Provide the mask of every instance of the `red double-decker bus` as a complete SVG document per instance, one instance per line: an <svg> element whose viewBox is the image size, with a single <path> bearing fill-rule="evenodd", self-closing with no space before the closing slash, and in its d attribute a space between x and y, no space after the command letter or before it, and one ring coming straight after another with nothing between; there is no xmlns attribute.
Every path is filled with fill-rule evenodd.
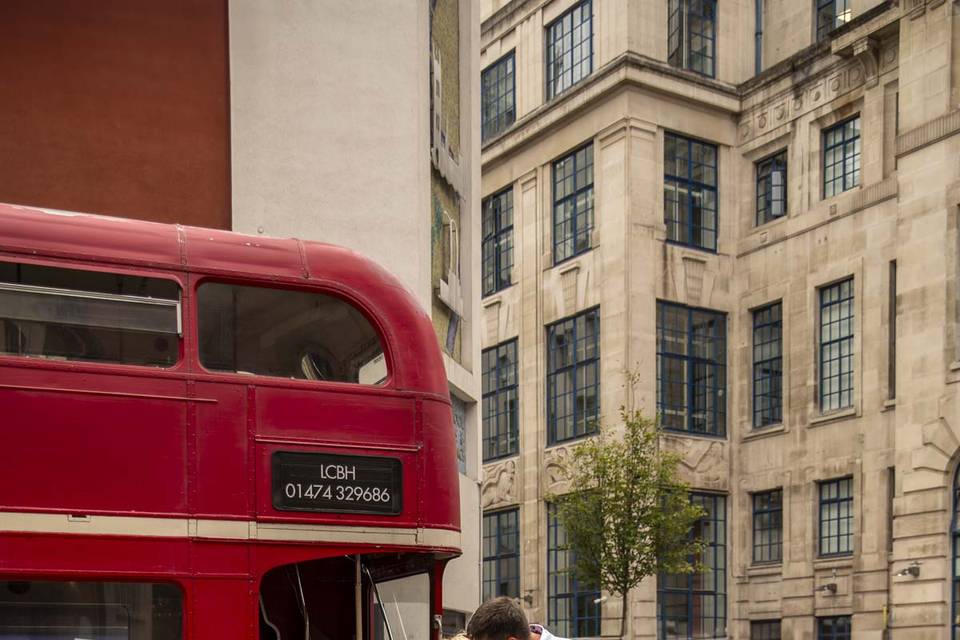
<svg viewBox="0 0 960 640"><path fill-rule="evenodd" d="M351 251L323 244L0 205L0 640L163 640L232 638L393 640L439 638L443 566L460 547L457 466L450 404L441 356L430 320L396 278Z"/></svg>

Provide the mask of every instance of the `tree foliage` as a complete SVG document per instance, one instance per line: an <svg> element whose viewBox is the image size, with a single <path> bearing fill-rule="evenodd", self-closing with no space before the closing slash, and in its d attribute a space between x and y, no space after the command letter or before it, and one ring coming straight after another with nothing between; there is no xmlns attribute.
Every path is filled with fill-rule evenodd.
<svg viewBox="0 0 960 640"><path fill-rule="evenodd" d="M560 524L566 531L568 544L575 556L574 570L578 579L621 597L623 604L620 633L625 634L626 595L645 578L662 573L690 573L698 569L703 542L692 537L691 532L696 522L705 515L703 508L689 501L689 488L678 476L679 455L662 449L660 445L661 430L658 424L638 411L622 407L620 413L624 429L608 430L578 446L568 461L567 472L573 492L552 498Z"/></svg>

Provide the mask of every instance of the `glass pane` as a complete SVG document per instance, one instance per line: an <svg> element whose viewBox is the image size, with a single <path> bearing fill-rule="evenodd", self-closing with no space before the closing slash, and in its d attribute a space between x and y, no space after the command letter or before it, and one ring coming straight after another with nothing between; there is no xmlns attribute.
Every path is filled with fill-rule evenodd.
<svg viewBox="0 0 960 640"><path fill-rule="evenodd" d="M419 574L409 577L378 583L375 597L375 616L377 628L374 632L376 637L397 640L430 640L430 582L427 574Z"/></svg>

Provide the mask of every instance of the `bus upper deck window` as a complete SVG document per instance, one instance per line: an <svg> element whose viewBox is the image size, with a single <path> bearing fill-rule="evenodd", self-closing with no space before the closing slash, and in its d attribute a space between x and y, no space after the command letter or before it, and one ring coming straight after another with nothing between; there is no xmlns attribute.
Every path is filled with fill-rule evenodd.
<svg viewBox="0 0 960 640"><path fill-rule="evenodd" d="M176 282L165 279L113 273L78 270L38 265L0 262L0 354L39 357L50 359L143 365L167 367L175 364L179 356L179 336L181 332L180 289Z"/></svg>
<svg viewBox="0 0 960 640"><path fill-rule="evenodd" d="M376 332L367 319L354 307L338 298L319 293L205 282L198 290L200 363L209 370L235 372L298 379L373 384L382 383L387 374L383 350Z"/></svg>

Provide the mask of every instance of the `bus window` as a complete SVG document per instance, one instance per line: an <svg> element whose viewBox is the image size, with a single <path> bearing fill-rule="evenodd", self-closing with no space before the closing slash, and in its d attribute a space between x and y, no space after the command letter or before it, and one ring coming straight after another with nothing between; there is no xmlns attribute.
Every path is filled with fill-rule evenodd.
<svg viewBox="0 0 960 640"><path fill-rule="evenodd" d="M0 262L0 354L67 360L168 367L176 363L179 356L180 312L180 288L173 280L112 273L86 271L37 265Z"/></svg>
<svg viewBox="0 0 960 640"><path fill-rule="evenodd" d="M430 640L430 582L428 574L422 573L415 575L377 583L374 593L375 600L374 615L374 629L373 640Z"/></svg>
<svg viewBox="0 0 960 640"><path fill-rule="evenodd" d="M0 640L71 640L81 638L85 640L180 640L183 636L183 594L176 585L160 583L85 582L73 581L0 581Z"/></svg>
<svg viewBox="0 0 960 640"><path fill-rule="evenodd" d="M319 293L205 282L198 289L200 363L209 370L254 374L296 379L334 381L378 385L386 378L387 372L383 350L376 331L358 310L338 298Z"/></svg>

